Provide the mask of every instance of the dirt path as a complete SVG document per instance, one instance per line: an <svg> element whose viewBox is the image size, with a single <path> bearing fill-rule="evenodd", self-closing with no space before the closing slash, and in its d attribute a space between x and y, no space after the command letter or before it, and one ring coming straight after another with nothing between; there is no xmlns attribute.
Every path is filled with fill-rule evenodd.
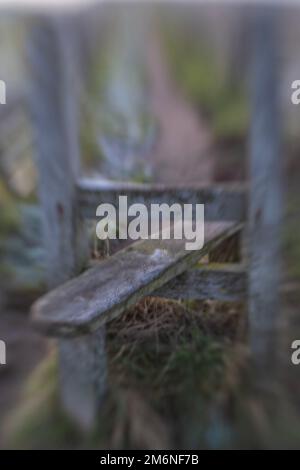
<svg viewBox="0 0 300 470"><path fill-rule="evenodd" d="M151 87L150 92L150 98L152 110L159 123L159 137L153 157L156 173L156 178L159 182L180 183L195 183L203 182L208 183L213 180L214 164L212 156L212 136L205 122L191 104L184 97L172 79L157 36L153 36L149 42L147 61L148 65L148 74Z"/></svg>

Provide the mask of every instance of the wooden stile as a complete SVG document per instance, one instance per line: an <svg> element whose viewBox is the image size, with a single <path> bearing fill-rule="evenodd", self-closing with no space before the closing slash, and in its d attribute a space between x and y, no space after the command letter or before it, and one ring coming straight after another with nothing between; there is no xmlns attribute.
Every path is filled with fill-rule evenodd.
<svg viewBox="0 0 300 470"><path fill-rule="evenodd" d="M106 389L107 369L105 343L105 324L119 315L128 307L147 295L178 299L194 298L199 299L210 298L225 301L241 301L249 293L249 334L252 353L259 370L266 372L274 356L279 318L280 238L281 209L280 126L278 104L278 93L276 31L276 16L272 8L265 11L258 7L254 22L254 60L252 66L252 120L250 140L250 193L242 184L227 185L176 187L85 179L80 176L80 165L76 86L76 64L74 60L72 18L42 17L33 25L29 51L32 73L33 92L31 96L31 107L37 145L37 162L39 177L39 195L44 217L44 239L47 255L47 282L52 290L33 305L32 312L35 323L44 333L58 338L61 400L65 410L82 429L91 430L97 421L97 413ZM95 218L97 205L109 202L117 207L120 194L128 196L128 204L143 203L149 208L150 204L205 204L205 243L203 248L193 251L185 250L185 240L146 240L135 243L78 275L88 258L87 240L83 220L87 218ZM243 264L198 264L205 255L241 230L247 215L250 223L245 238L249 244L245 249L250 260L248 271Z"/></svg>

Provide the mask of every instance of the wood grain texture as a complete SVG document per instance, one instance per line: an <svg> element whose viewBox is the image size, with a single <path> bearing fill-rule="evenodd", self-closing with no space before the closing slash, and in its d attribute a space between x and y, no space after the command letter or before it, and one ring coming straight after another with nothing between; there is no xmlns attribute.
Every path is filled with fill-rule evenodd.
<svg viewBox="0 0 300 470"><path fill-rule="evenodd" d="M104 397L107 387L107 360L105 342L105 328L102 328L87 336L60 339L58 347L59 351L59 372L60 394L61 401L65 411L68 413L74 423L81 429L85 431L93 429L97 422L98 412Z"/></svg>
<svg viewBox="0 0 300 470"><path fill-rule="evenodd" d="M246 193L245 186L241 184L215 185L182 187L178 186L174 187L169 187L165 185L159 185L131 183L119 183L110 181L86 179L80 179L77 184L77 195L81 214L86 217L91 218L95 218L97 206L101 203L110 203L116 206L118 205L118 197L125 194L128 198L128 204L139 203L143 203L148 207L154 203L159 204L166 203L171 204L175 203L186 204L205 204L205 219L208 221L244 221L246 213Z"/></svg>
<svg viewBox="0 0 300 470"><path fill-rule="evenodd" d="M207 223L205 227L205 243L202 249L191 251L185 249L185 240L148 240L137 242L128 248L101 262L95 267L90 269L75 279L70 281L51 292L36 302L32 308L33 318L39 328L51 335L57 336L80 335L86 334L96 330L108 321L118 316L126 308L134 304L141 298L150 294L192 266L212 248L229 236L241 229L241 223Z"/></svg>
<svg viewBox="0 0 300 470"><path fill-rule="evenodd" d="M31 91L29 97L29 105L33 127L38 175L38 192L43 214L43 238L47 260L47 285L52 288L69 279L77 270L86 255L86 246L82 222L76 206L76 193L75 182L78 177L80 169L80 162L78 132L78 120L76 79L77 75L73 51L72 25L68 19L54 16L46 16L35 18L32 25L28 48L28 55L31 77Z"/></svg>
<svg viewBox="0 0 300 470"><path fill-rule="evenodd" d="M281 152L281 124L279 104L279 86L278 23L278 13L276 9L260 7L256 11L253 21L252 30L253 38L252 87L252 112L250 142L250 175L249 216L249 252L250 262L249 285L249 328L251 349L256 363L263 372L274 368L275 364L277 334L279 326L280 303L279 292L281 266L280 257L280 236L282 216L282 196L281 177L282 173Z"/></svg>

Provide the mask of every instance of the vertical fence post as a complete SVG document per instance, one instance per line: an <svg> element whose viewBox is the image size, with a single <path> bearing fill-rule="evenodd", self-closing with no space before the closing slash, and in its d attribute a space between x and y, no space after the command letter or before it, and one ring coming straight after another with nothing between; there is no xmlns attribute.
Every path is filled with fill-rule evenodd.
<svg viewBox="0 0 300 470"><path fill-rule="evenodd" d="M31 69L31 85L30 106L37 151L38 185L39 198L43 214L43 238L47 260L47 281L49 289L57 286L76 274L86 259L88 253L83 221L79 218L76 200L76 182L80 169L80 159L78 123L78 96L76 96L76 81L77 77L76 64L73 48L74 43L72 19L66 17L47 16L37 19L32 23L28 52ZM91 428L97 417L97 411L105 390L106 367L105 344L105 332L103 328L90 336L59 340L60 384L62 404L77 424L86 429Z"/></svg>
<svg viewBox="0 0 300 470"><path fill-rule="evenodd" d="M279 289L281 265L280 260L280 238L282 207L280 138L281 130L279 96L279 70L277 16L276 7L255 7L252 28L252 39L253 53L251 67L251 105L252 109L250 139L250 189L249 212L249 250L250 262L249 285L249 325L250 345L256 367L267 376L276 364L276 349L278 336L280 308Z"/></svg>
<svg viewBox="0 0 300 470"><path fill-rule="evenodd" d="M30 106L33 122L33 129L37 150L38 184L39 197L43 211L43 234L46 251L47 263L47 283L49 287L54 287L67 280L77 272L85 254L83 250L84 235L82 222L77 214L76 201L76 179L80 170L80 160L78 138L78 116L76 90L76 73L72 61L71 39L67 30L62 27L61 21L56 17L35 19L32 27L29 48L29 56L31 68L31 83Z"/></svg>

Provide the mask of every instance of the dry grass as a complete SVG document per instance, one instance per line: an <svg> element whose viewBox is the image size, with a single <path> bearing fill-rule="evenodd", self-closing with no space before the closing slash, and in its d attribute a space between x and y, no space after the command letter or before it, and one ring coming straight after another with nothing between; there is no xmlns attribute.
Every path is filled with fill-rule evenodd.
<svg viewBox="0 0 300 470"><path fill-rule="evenodd" d="M149 444L147 434L157 437L162 446L181 446L190 447L204 445L206 424L210 418L209 403L225 400L232 386L236 385L237 377L236 368L232 365L239 363L238 358L232 361L233 342L240 337L242 318L240 305L231 306L218 302L194 302L184 303L149 297L142 301L108 326L108 343L111 389L120 390L123 397L134 397L135 406L127 405L124 419L127 423L138 422L139 433L129 433L131 445L139 447L139 443L142 439L144 448ZM122 435L120 428L120 420L115 420L116 428L114 435ZM137 429L131 423L127 429ZM146 409L147 413L142 413L139 409ZM117 444L122 447L122 438Z"/></svg>
<svg viewBox="0 0 300 470"><path fill-rule="evenodd" d="M211 301L207 300L203 301L181 302L152 297L147 297L128 310L120 317L108 325L108 335L111 340L124 342L133 341L143 341L149 338L156 338L158 343L168 341L172 343L186 337L191 327L198 328L204 333L211 334L225 338L235 339L239 336L241 319L241 304L231 304L223 302Z"/></svg>

